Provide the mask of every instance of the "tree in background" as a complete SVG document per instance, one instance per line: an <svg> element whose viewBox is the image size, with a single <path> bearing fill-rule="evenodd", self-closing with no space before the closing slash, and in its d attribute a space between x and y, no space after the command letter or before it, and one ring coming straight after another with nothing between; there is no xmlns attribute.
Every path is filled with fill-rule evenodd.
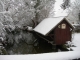
<svg viewBox="0 0 80 60"><path fill-rule="evenodd" d="M35 38L32 33L31 34L28 30L27 32L27 26L31 27L35 27L38 21L39 24L40 21L48 16L48 12L49 13L53 3L54 3L54 0L0 0L0 31L1 29L0 34L0 36L4 38L2 39L7 42L7 50L9 54L13 54L28 53L32 53L33 49L34 51L33 47L34 46L32 46L34 42ZM28 45L28 44L32 44L32 45ZM20 47L21 45L22 49ZM26 47L26 51L25 49Z"/></svg>
<svg viewBox="0 0 80 60"><path fill-rule="evenodd" d="M64 10L70 6L70 0L63 0L62 6L61 4L62 9L64 9Z"/></svg>
<svg viewBox="0 0 80 60"><path fill-rule="evenodd" d="M68 11L69 15L68 13L67 19L73 24L80 24L79 21L80 23L80 18L79 20L80 14L79 16L80 12L80 6L79 8L80 4L80 1L78 0L65 0L63 4L62 3L63 9L67 9ZM68 7L69 8L67 8L67 7Z"/></svg>

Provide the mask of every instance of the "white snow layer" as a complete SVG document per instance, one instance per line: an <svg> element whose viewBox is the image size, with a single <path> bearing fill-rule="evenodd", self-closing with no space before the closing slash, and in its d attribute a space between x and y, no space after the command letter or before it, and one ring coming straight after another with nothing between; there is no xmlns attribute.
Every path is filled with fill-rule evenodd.
<svg viewBox="0 0 80 60"><path fill-rule="evenodd" d="M77 47L70 47L75 51L80 51L80 33L74 33L73 35L72 44L76 46Z"/></svg>
<svg viewBox="0 0 80 60"><path fill-rule="evenodd" d="M53 18L47 18L42 21L40 21L42 22L38 24L33 30L37 32L43 34L41 35L45 35L51 30L59 23L60 23L61 19L62 21L64 17L55 17Z"/></svg>
<svg viewBox="0 0 80 60"><path fill-rule="evenodd" d="M79 51L75 52L77 51L67 51L69 52L64 52L50 53L39 54L35 54L23 55L2 55L0 56L0 60L65 60L72 59L76 59L80 57L80 52Z"/></svg>

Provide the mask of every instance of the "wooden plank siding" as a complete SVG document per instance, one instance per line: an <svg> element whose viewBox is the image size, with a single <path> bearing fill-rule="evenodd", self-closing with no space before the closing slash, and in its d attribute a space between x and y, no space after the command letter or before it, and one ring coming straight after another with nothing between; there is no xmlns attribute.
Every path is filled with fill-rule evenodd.
<svg viewBox="0 0 80 60"><path fill-rule="evenodd" d="M70 25L64 20L59 24L58 25L54 30L54 34L55 38L54 39L56 45L58 45L65 44L67 40L68 41L71 41L71 36ZM66 24L66 28L64 29L61 28L62 24ZM59 27L60 24L60 29Z"/></svg>

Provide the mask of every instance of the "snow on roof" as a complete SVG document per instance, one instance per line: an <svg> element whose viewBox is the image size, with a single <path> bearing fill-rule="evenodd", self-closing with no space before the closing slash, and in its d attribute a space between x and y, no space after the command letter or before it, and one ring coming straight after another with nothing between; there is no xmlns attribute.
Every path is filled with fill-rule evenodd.
<svg viewBox="0 0 80 60"><path fill-rule="evenodd" d="M49 33L54 27L62 21L65 17L55 17L53 18L47 18L45 19L33 29L35 31L43 35L45 35Z"/></svg>

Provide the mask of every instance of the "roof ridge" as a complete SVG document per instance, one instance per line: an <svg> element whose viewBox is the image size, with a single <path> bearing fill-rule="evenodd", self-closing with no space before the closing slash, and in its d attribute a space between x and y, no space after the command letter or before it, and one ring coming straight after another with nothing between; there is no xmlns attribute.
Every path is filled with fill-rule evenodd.
<svg viewBox="0 0 80 60"><path fill-rule="evenodd" d="M64 17L65 18L67 16L59 16L57 17L47 17L50 18L55 18Z"/></svg>

